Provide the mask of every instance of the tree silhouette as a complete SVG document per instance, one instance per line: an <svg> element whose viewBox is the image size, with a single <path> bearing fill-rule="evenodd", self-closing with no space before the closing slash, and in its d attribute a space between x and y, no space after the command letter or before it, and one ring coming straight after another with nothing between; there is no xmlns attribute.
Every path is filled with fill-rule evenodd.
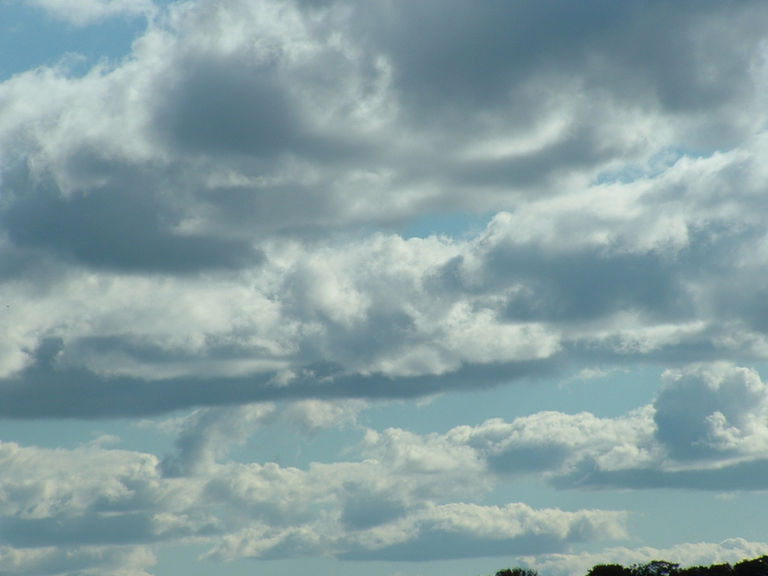
<svg viewBox="0 0 768 576"><path fill-rule="evenodd" d="M660 560L654 560L646 564L637 564L630 566L629 570L633 576L669 576L673 574L678 574L679 564L669 562Z"/></svg>
<svg viewBox="0 0 768 576"><path fill-rule="evenodd" d="M590 569L586 576L631 576L632 573L630 569L618 564L599 564Z"/></svg>
<svg viewBox="0 0 768 576"><path fill-rule="evenodd" d="M654 560L645 564L636 564L626 567L619 564L597 564L587 572L586 576L768 576L768 554L762 557L742 561L732 566L728 563L705 566L693 566L681 569L679 564L660 560ZM518 567L499 570L495 576L539 576L537 570Z"/></svg>
<svg viewBox="0 0 768 576"><path fill-rule="evenodd" d="M768 576L768 555L750 560L745 560L734 565L733 570L733 576Z"/></svg>
<svg viewBox="0 0 768 576"><path fill-rule="evenodd" d="M527 569L519 567L513 568L508 568L498 571L495 576L538 576L538 571L531 569Z"/></svg>
<svg viewBox="0 0 768 576"><path fill-rule="evenodd" d="M730 564L726 563L724 564L720 564L708 566L694 566L677 571L678 576L733 576L733 569Z"/></svg>

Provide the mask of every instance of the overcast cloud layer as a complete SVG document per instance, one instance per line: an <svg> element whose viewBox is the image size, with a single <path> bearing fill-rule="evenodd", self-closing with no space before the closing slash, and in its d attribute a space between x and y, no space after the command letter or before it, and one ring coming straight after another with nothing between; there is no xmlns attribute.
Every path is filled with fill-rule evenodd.
<svg viewBox="0 0 768 576"><path fill-rule="evenodd" d="M149 0L29 0L35 13L71 30L92 30L109 23L146 22L124 58L83 63L73 53L0 81L0 419L159 417L184 409L162 425L177 438L170 455L110 448L107 440L68 450L0 442L0 572L11 574L145 574L163 543L204 543L206 559L330 557L342 560L406 561L513 555L544 571L582 573L594 561L640 562L662 553L687 562L731 561L768 552L768 544L736 538L724 542L641 550L612 545L629 539L626 510L538 508L517 501L493 506L482 500L499 484L532 477L556 489L759 491L768 489L768 389L753 366L768 359L768 257L767 6L763 1L464 1L202 0L156 5ZM367 429L355 419L371 403L566 377L583 369L609 370L648 365L668 367L653 402L619 417L548 411L425 435L399 428ZM229 459L228 454L258 430L285 425L307 434L356 425L362 439L345 460L298 468ZM574 545L606 541L600 554L572 552Z"/></svg>

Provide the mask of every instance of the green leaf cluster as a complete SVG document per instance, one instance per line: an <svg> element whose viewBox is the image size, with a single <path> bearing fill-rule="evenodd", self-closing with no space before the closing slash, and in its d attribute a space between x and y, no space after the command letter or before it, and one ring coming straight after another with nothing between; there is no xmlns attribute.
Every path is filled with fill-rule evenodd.
<svg viewBox="0 0 768 576"><path fill-rule="evenodd" d="M597 564L587 572L586 576L768 576L768 555L757 558L745 560L733 565L728 563L705 566L694 566L682 568L676 563L672 563L662 560L656 560L643 564L634 564L628 567L618 564ZM540 576L536 570L518 567L501 569L494 576Z"/></svg>

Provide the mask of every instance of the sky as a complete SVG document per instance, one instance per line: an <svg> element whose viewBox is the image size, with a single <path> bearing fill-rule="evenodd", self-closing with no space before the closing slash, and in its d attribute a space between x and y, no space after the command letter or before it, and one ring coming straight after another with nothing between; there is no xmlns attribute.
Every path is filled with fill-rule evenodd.
<svg viewBox="0 0 768 576"><path fill-rule="evenodd" d="M768 5L764 1L450 0L0 0L0 574L40 576L285 576L477 576L518 564L549 576L580 576L597 563L635 564L661 559L688 565L732 562L768 554L768 290Z"/></svg>

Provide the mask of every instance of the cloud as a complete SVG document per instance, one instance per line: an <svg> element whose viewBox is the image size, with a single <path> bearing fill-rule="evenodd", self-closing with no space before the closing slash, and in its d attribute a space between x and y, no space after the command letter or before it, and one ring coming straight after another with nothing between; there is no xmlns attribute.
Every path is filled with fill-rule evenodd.
<svg viewBox="0 0 768 576"><path fill-rule="evenodd" d="M320 428L339 427L353 421L361 404L344 400L337 403L301 400L291 403L259 404L203 409L159 424L163 429L176 431L175 451L164 459L94 443L71 450L0 444L0 481L3 551L2 561L16 563L10 573L42 573L63 546L75 551L69 562L90 570L108 570L112 558L144 558L135 569L152 564L145 546L193 539L208 546L207 559L225 561L243 557L290 558L331 554L338 559L407 561L517 555L528 557L528 562L561 571L567 558L579 565L602 557L568 555L571 544L627 538L625 511L536 509L519 502L495 506L478 503L497 483L532 474L559 488L602 487L646 489L663 486L721 490L763 490L767 459L761 440L766 420L754 416L764 410L764 385L754 371L725 364L709 364L667 373L654 403L617 418L600 418L588 413L541 412L506 422L496 418L477 426L458 426L442 434L420 435L400 429L366 430L350 461L326 463L313 462L304 469L226 460L228 450L266 426L288 425L312 433ZM660 411L667 415L683 409L681 432L671 438L656 420ZM604 553L618 561L643 557L655 551L612 549ZM703 452L685 448L707 440L713 443ZM745 545L734 546L731 554L747 556ZM723 445L722 431L728 432L730 443ZM710 550L703 544L698 556Z"/></svg>
<svg viewBox="0 0 768 576"><path fill-rule="evenodd" d="M308 434L314 434L323 429L343 426L354 421L358 412L366 406L364 402L352 400L329 402L314 400L300 400L278 407L271 403L247 404L241 406L199 409L187 416L162 422L157 426L162 429L177 431L177 436L174 442L175 451L159 463L164 476L171 477L199 475L215 467L215 463L225 457L233 446L242 445L259 428L280 423L297 428Z"/></svg>
<svg viewBox="0 0 768 576"><path fill-rule="evenodd" d="M231 405L284 398L407 397L472 386L483 387L584 366L622 366L636 362L756 361L768 355L761 275L765 242L763 225L766 143L760 94L766 80L759 24L768 17L760 3L744 2L728 10L712 3L676 8L630 2L618 8L592 2L553 11L528 3L440 7L440 19L424 18L434 7L426 1L375 7L360 3L231 2L182 2L163 8L120 63L101 63L79 78L60 66L19 73L1 84L0 152L3 158L0 216L0 295L6 304L2 321L14 329L0 337L1 398L6 414L20 417L141 415L195 406ZM491 215L487 227L468 237L404 238L397 233L425 214L465 211ZM52 362L42 360L48 341L62 343Z"/></svg>
<svg viewBox="0 0 768 576"><path fill-rule="evenodd" d="M0 558L9 573L67 573L79 570L110 570L114 562L136 571L155 562L145 546L166 542L184 542L191 538L209 546L208 559L229 560L240 557L283 558L331 554L341 559L415 560L414 550L423 550L425 559L507 555L511 549L551 552L564 550L572 543L625 537L625 513L620 511L535 509L520 503L497 507L455 501L466 497L479 498L491 485L480 461L465 447L451 447L436 435L424 441L402 431L368 432L362 446L365 460L310 464L306 470L256 463L221 462L227 445L245 438L248 428L262 425L274 415L273 406L259 405L246 408L201 411L165 425L178 427L177 454L164 462L151 455L88 444L72 450L24 447L11 443L0 444L0 482L3 549ZM69 549L66 561L58 552Z"/></svg>
<svg viewBox="0 0 768 576"><path fill-rule="evenodd" d="M420 436L397 429L386 430L383 434L369 432L361 447L394 468L405 467L415 472L458 459L464 460L463 468L474 468L491 477L508 479L524 475L535 475L557 488L682 488L720 491L765 489L768 466L766 385L754 370L723 363L695 365L664 373L664 383L653 403L616 418L599 418L590 413L568 414L550 411L517 418L510 423L496 417L477 426L458 426L445 433Z"/></svg>
<svg viewBox="0 0 768 576"><path fill-rule="evenodd" d="M5 573L23 576L45 576L59 574L103 574L109 576L151 576L143 568L156 564L156 559L149 547L116 547L105 548L87 547L76 550L70 550L52 547L45 548L17 549L6 547L0 547L0 567Z"/></svg>
<svg viewBox="0 0 768 576"><path fill-rule="evenodd" d="M301 429L306 433L316 433L321 429L333 427L341 427L347 424L356 424L357 414L367 406L366 402L358 400L353 400L333 402L327 402L315 400L304 400L290 403L281 415L281 419Z"/></svg>
<svg viewBox="0 0 768 576"><path fill-rule="evenodd" d="M609 465L607 456L577 465L574 470L554 481L560 486L575 485L646 487L684 487L727 491L731 489L760 490L765 488L764 471L768 465L766 414L766 386L756 371L723 363L691 366L683 370L666 371L663 378L663 385L652 406L647 407L647 414L652 414L652 441L623 449L630 460L644 452L649 461L645 464L615 468Z"/></svg>
<svg viewBox="0 0 768 576"><path fill-rule="evenodd" d="M301 243L277 243L264 250L264 263L244 274L214 273L181 277L129 275L103 271L97 277L78 269L52 280L59 289L31 296L19 285L7 285L7 298L15 304L3 312L17 327L6 339L9 379L8 393L16 397L15 415L28 413L18 404L40 384L54 388L76 379L80 387L100 389L103 396L118 388L142 390L152 385L155 411L202 404L265 400L290 395L406 395L431 393L473 381L482 385L508 381L524 374L553 372L570 360L628 362L634 356L674 355L700 347L698 355L761 354L732 344L733 321L709 319L692 295L704 287L680 277L662 249L632 253L603 254L598 247L576 248L589 239L574 238L569 248L545 246L549 239L519 239L518 215L499 214L477 238L461 241L435 237L405 240L397 236L375 235L351 247L311 246ZM60 338L62 349L48 364L34 350L43 338ZM149 409L120 402L120 408L128 413ZM207 377L223 383L217 390L208 390ZM46 316L26 312L32 308L52 311ZM35 404L35 409L45 415L45 405ZM92 407L72 406L86 414Z"/></svg>
<svg viewBox="0 0 768 576"><path fill-rule="evenodd" d="M617 539L626 536L623 525L625 517L623 512L582 511L569 513L553 509L535 511L523 504L510 504L503 508L481 506L469 504L450 504L426 510L416 517L416 527L407 527L408 532L416 531L417 535L404 542L397 542L379 549L345 553L342 558L355 560L367 559L407 561L419 561L476 557L547 553L567 546L572 543L590 541L597 539Z"/></svg>
<svg viewBox="0 0 768 576"><path fill-rule="evenodd" d="M174 233L173 228L178 224L171 208L147 194L142 200L136 192L127 192L107 186L101 189L92 190L87 194L74 194L64 200L57 192L42 187L21 194L15 205L4 213L2 223L11 242L20 249L40 248L52 251L60 258L100 268L110 268L127 272L164 272L181 273L220 268L229 269L259 264L264 256L246 242L197 234ZM136 188L152 188L153 182L135 183ZM130 175L122 182L123 186L130 179ZM6 183L9 187L14 185L12 180Z"/></svg>
<svg viewBox="0 0 768 576"><path fill-rule="evenodd" d="M70 25L90 27L109 18L144 19L147 24L122 59L103 60L79 76L62 64L18 72L0 84L0 412L3 419L148 417L184 409L190 413L162 424L178 433L172 453L159 457L95 444L65 451L0 444L0 570L25 574L143 574L160 543L205 542L209 558L328 556L353 559L441 559L535 551L543 571L603 558L643 559L664 551L608 551L601 557L569 554L569 545L626 537L624 511L533 509L521 503L484 505L492 486L528 474L558 488L764 490L768 469L765 383L749 366L768 358L766 290L766 115L765 2L539 2L491 0L475 5L417 0L374 3L340 0L180 1L162 7L143 0L85 1L34 0L29 4ZM617 418L547 412L422 435L400 429L367 430L350 461L313 463L302 469L226 460L230 450L267 426L295 427L305 434L343 425L360 428L357 413L375 399L414 398L584 372L618 370L637 363L669 366L655 401ZM461 214L486 222L471 233L410 238L415 223ZM761 546L735 541L676 550L670 559L757 555Z"/></svg>
<svg viewBox="0 0 768 576"><path fill-rule="evenodd" d="M245 556L267 558L313 555L324 549L337 549L338 558L344 560L369 560L412 561L521 554L523 550L549 552L567 547L569 543L624 537L624 512L591 511L565 512L556 509L534 510L522 504L509 505L503 508L463 504L449 504L440 506L429 506L418 512L397 518L387 524L373 527L359 527L345 534L335 534L332 525L276 530L251 527L224 537L221 545L211 550L210 557L222 560Z"/></svg>
<svg viewBox="0 0 768 576"><path fill-rule="evenodd" d="M213 466L216 460L225 456L232 445L241 444L251 435L254 429L269 419L275 410L272 404L257 404L230 408L206 409L195 411L180 424L181 430L175 441L176 452L161 463L161 467L165 476L184 476L194 474Z"/></svg>
<svg viewBox="0 0 768 576"><path fill-rule="evenodd" d="M2 489L6 497L3 503L3 541L22 548L61 545L145 544L183 536L210 532L215 525L212 518L201 510L190 515L186 509L193 501L200 486L193 483L158 483L158 461L153 455L85 446L72 450L49 450L4 443L2 447Z"/></svg>
<svg viewBox="0 0 768 576"><path fill-rule="evenodd" d="M646 408L647 417L652 415L653 423L646 419L646 426L653 436L640 443L613 449L627 458L628 465L613 467L609 455L584 460L553 482L560 487L581 486L670 487L718 490L763 490L767 486L763 480L768 464L766 385L755 370L720 363L694 366L665 372L662 387L652 405Z"/></svg>
<svg viewBox="0 0 768 576"><path fill-rule="evenodd" d="M754 370L724 365L702 367L694 367L685 371L669 371L665 373L663 386L654 403L655 410L654 419L657 426L657 436L677 458L706 457L712 454L736 454L747 451L765 452L768 447L768 429L765 424L766 400L768 389Z"/></svg>
<svg viewBox="0 0 768 576"><path fill-rule="evenodd" d="M448 433L448 437L455 442L465 443L484 454L490 468L498 473L549 472L567 470L583 459L597 460L607 467L635 466L653 458L653 429L648 410L640 410L626 417L613 419L600 419L588 413L569 415L556 412L542 412L507 423L499 419L490 420L477 427L458 427Z"/></svg>
<svg viewBox="0 0 768 576"><path fill-rule="evenodd" d="M270 400L281 397L404 396L422 395L462 386L487 386L537 374L551 374L572 363L625 365L638 359L668 361L763 357L763 337L731 313L721 313L717 303L726 287L699 275L704 264L696 254L710 239L678 237L679 229L637 231L641 238L614 240L635 248L608 248L602 233L563 239L549 228L525 230L521 223L535 218L520 210L517 214L499 213L476 238L457 240L434 236L424 239L379 234L342 246L288 241L263 246L263 262L246 272L216 271L181 276L130 274L114 271L71 270L52 280L57 290L33 294L19 284L8 284L5 317L16 326L5 338L6 407L16 416L112 413L139 414L192 406ZM70 391L70 403L52 402L50 409L36 399L37 386ZM79 389L105 397L90 405L73 403ZM111 396L116 389L144 391L131 403ZM48 362L42 340L60 342L60 349ZM717 259L705 265L717 268L728 264ZM635 236L627 226L621 234ZM31 311L49 309L47 316ZM556 220L557 210L546 210Z"/></svg>
<svg viewBox="0 0 768 576"><path fill-rule="evenodd" d="M23 447L13 443L1 443L0 448L0 492L3 496L0 511L2 517L0 566L5 574L125 574L145 576L144 568L156 562L150 544L215 532L216 522L208 513L192 506L200 489L200 485L159 482L157 460L153 455L89 445L70 450Z"/></svg>
<svg viewBox="0 0 768 576"><path fill-rule="evenodd" d="M470 100L475 107L489 107L507 102L508 94L530 79L549 74L575 74L628 100L650 98L671 109L686 110L718 105L742 90L749 70L748 47L760 39L759 25L749 26L748 19L761 14L757 3L746 2L726 8L713 2L696 8L629 2L616 7L603 2L591 2L577 6L541 6L534 2L515 3L490 2L479 8L457 5L440 11L440 18L432 18L437 4L427 1L374 8L361 15L363 27L394 60L400 89L412 91L430 104ZM745 34L738 38L720 19L727 18ZM714 54L705 43L729 47L725 53ZM736 84L724 89L718 83L726 77ZM707 75L704 66L713 66Z"/></svg>

